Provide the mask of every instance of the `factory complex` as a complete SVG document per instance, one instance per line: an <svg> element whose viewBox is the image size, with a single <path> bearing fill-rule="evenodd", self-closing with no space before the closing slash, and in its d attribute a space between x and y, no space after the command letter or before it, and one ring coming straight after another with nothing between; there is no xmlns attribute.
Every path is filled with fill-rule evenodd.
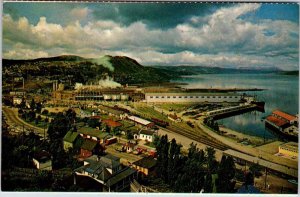
<svg viewBox="0 0 300 197"><path fill-rule="evenodd" d="M202 102L217 103L221 102L236 103L242 102L243 98L245 98L245 95L240 94L232 92L211 92L191 91L190 89L178 88L165 88L163 87L154 89L145 87L146 88L141 88L134 86L130 86L109 88L95 85L82 85L80 88L72 90L65 90L62 84L57 85L53 85L53 89L52 96L55 101L128 101L152 103L195 103Z"/></svg>

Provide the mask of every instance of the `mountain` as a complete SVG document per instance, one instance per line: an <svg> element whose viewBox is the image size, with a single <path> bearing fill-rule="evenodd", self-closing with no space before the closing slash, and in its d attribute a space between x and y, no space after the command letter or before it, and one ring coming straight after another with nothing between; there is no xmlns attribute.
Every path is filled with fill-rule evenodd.
<svg viewBox="0 0 300 197"><path fill-rule="evenodd" d="M107 76L113 77L114 80L122 84L130 84L153 83L168 82L173 77L172 72L159 69L160 68L144 67L135 60L125 56L107 56L97 59L89 59L77 56L67 55L54 57L33 59L31 60L13 60L3 59L3 77L16 76L22 76L26 78L29 76L46 76L51 79L58 79L62 80L67 78L73 82L79 82L83 83L94 82Z"/></svg>
<svg viewBox="0 0 300 197"><path fill-rule="evenodd" d="M190 75L209 74L228 74L253 73L268 73L279 72L280 70L274 67L275 68L253 68L249 67L245 68L244 67L238 68L226 68L216 67L198 66L194 66L182 65L180 66L154 66L152 67L157 68L166 72L171 71L176 74L178 75L180 73L181 77L183 75Z"/></svg>

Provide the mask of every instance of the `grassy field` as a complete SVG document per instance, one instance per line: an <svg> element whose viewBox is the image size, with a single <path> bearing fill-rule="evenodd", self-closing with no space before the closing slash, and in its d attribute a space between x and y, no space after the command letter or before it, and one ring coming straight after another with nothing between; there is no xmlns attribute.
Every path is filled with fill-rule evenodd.
<svg viewBox="0 0 300 197"><path fill-rule="evenodd" d="M160 119L166 121L168 121L167 115L161 113L155 110L151 107L146 105L136 105L135 108L139 113L140 111L140 115L142 115L144 117L149 119L154 118Z"/></svg>

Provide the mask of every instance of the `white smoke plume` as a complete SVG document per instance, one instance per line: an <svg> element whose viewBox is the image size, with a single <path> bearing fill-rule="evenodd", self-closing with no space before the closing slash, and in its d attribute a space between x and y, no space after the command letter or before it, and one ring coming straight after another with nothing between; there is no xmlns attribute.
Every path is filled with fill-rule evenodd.
<svg viewBox="0 0 300 197"><path fill-rule="evenodd" d="M78 90L92 90L106 88L117 88L122 86L121 84L114 81L113 80L113 79L108 76L107 75L106 79L102 79L98 81L98 82L94 84L86 85L79 84L75 85L75 89Z"/></svg>
<svg viewBox="0 0 300 197"><path fill-rule="evenodd" d="M103 57L91 60L91 62L97 64L97 65L101 65L107 68L112 72L114 72L114 68L110 61L111 57L107 56L103 56Z"/></svg>
<svg viewBox="0 0 300 197"><path fill-rule="evenodd" d="M100 87L107 88L114 88L121 87L121 84L116 82L111 79L112 78L107 77L107 78L103 80L99 80L98 83Z"/></svg>

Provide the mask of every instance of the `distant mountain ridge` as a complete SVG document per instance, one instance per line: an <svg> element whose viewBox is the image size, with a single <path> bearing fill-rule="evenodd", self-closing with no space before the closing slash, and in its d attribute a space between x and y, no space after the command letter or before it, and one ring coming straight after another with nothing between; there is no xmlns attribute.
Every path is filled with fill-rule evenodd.
<svg viewBox="0 0 300 197"><path fill-rule="evenodd" d="M263 69L255 68L223 68L217 67L195 66L182 65L180 66L143 66L135 60L129 57L123 56L113 56L107 55L103 57L108 58L109 64L115 69L110 69L110 68L101 63L97 63L96 58L85 58L73 55L61 55L63 56L58 56L46 58L40 58L28 60L15 60L3 59L3 76L11 74L21 75L27 77L27 75L36 76L47 76L51 77L56 76L59 80L60 76L70 75L74 76L74 82L86 83L101 79L107 75L114 78L114 80L122 84L160 83L163 82L167 82L173 79L177 79L183 76L188 75L211 74L228 74L251 73L274 73L294 75L298 73L298 71L286 72L280 70L276 68L261 68Z"/></svg>

